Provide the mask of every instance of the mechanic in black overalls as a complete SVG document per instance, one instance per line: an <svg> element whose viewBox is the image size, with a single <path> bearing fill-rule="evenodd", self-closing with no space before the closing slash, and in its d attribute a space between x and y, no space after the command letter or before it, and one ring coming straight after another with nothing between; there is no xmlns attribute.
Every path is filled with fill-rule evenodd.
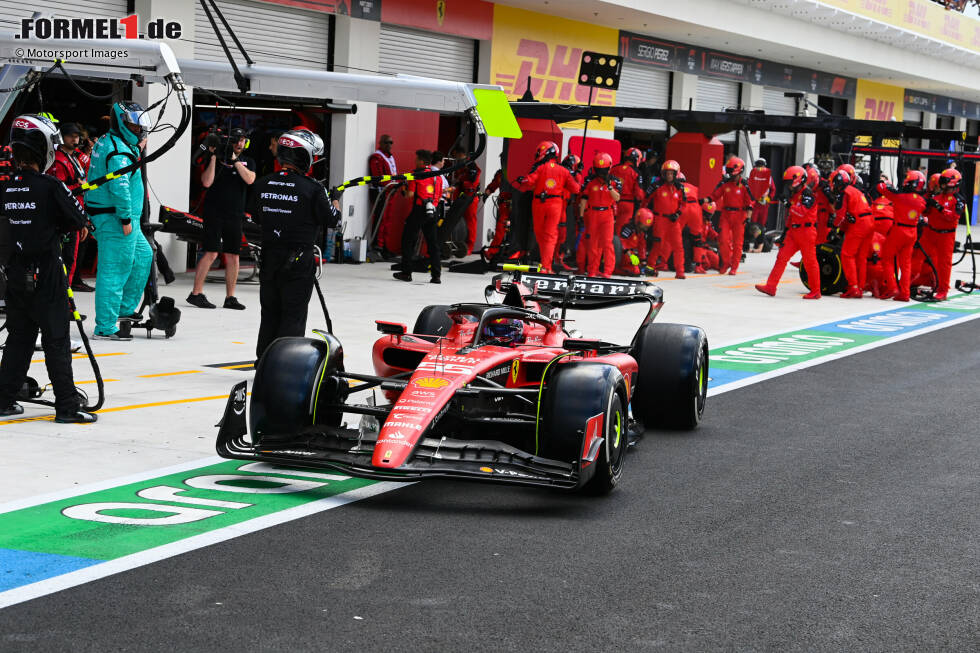
<svg viewBox="0 0 980 653"><path fill-rule="evenodd" d="M7 328L9 333L0 363L0 416L23 414L23 408L14 401L26 378L37 338L40 331L47 370L55 394L56 423L86 423L96 421L96 415L80 411L80 398L74 384L71 366L69 323L65 314L68 288L60 246L62 233L81 230L87 221L78 203L62 182L41 172L49 168L55 159L55 149L61 141L60 132L48 118L35 115L23 115L15 118L11 130L10 141L17 170L5 184L2 200L4 222L8 224L14 251L6 268L8 278L7 307Z"/></svg>
<svg viewBox="0 0 980 653"><path fill-rule="evenodd" d="M262 248L260 272L260 294L261 316L256 352L257 360L277 337L304 336L308 307L313 288L315 269L314 245L322 227L336 227L340 217L339 202L334 198L328 199L326 188L304 174L310 169L314 155L322 154L322 141L310 132L303 130L291 130L279 136L276 156L282 167L281 171L265 176L254 183L248 211L262 226Z"/></svg>

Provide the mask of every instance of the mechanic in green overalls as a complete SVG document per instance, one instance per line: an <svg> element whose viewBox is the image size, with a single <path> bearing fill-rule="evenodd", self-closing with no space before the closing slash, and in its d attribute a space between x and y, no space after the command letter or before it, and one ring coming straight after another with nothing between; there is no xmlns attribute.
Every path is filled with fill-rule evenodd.
<svg viewBox="0 0 980 653"><path fill-rule="evenodd" d="M152 261L152 250L139 226L144 204L144 187L141 170L137 169L109 180L86 194L86 211L94 223L98 249L98 264L95 295L96 319L93 338L107 340L132 340L131 336L120 334L118 326L118 318L135 314L140 304ZM109 132L97 141L92 153L88 177L91 182L140 160L141 143L147 136L149 121L143 108L138 103L118 102L111 107Z"/></svg>

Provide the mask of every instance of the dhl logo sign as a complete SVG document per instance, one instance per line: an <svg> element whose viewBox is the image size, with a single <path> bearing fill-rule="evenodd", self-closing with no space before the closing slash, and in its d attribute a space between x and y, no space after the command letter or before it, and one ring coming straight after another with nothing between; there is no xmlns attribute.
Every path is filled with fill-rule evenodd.
<svg viewBox="0 0 980 653"><path fill-rule="evenodd" d="M500 71L495 73L493 83L500 85L508 95L518 96L526 92L530 77L531 92L537 100L584 104L589 102L590 87L580 85L576 79L583 49L560 44L551 45L543 41L528 39L520 39L515 53L521 62L516 75ZM592 104L614 106L615 92L599 89L593 92Z"/></svg>
<svg viewBox="0 0 980 653"><path fill-rule="evenodd" d="M579 85L577 77L583 51L617 52L618 32L612 29L510 7L497 4L494 8L494 25L491 70L491 82L501 86L510 98L520 97L528 88L530 77L530 92L540 101L573 104L585 104L589 102L590 87ZM615 105L615 90L592 89L592 104L611 106Z"/></svg>
<svg viewBox="0 0 980 653"><path fill-rule="evenodd" d="M864 105L865 113L865 119L870 120L881 120L885 121L890 120L894 116L895 102L890 101L878 100L871 98L867 98Z"/></svg>

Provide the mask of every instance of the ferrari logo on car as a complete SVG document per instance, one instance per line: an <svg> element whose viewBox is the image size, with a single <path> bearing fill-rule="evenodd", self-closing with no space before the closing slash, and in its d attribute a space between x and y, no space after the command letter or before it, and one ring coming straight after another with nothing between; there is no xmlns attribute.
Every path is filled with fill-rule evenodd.
<svg viewBox="0 0 980 653"><path fill-rule="evenodd" d="M511 378L513 383L517 382L519 371L519 360L515 359L512 364L511 369Z"/></svg>
<svg viewBox="0 0 980 653"><path fill-rule="evenodd" d="M414 380L413 383L418 387L436 389L445 387L449 385L449 381L443 378L431 377L421 377Z"/></svg>

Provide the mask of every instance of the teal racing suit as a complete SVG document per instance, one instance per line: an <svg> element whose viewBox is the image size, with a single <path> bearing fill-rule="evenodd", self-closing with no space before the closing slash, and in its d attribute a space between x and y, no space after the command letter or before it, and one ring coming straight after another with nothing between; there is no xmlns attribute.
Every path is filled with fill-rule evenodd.
<svg viewBox="0 0 980 653"><path fill-rule="evenodd" d="M140 222L144 204L144 187L140 168L111 180L86 193L86 209L95 227L95 236L98 246L98 263L95 294L96 318L94 332L100 335L110 335L116 332L119 317L134 314L139 307L152 262L152 249L141 231ZM92 152L88 178L91 182L127 166L139 159L140 151L136 144L126 142L135 137L131 134L124 135L111 131L97 141ZM127 236L123 232L123 224L131 224L132 230Z"/></svg>

